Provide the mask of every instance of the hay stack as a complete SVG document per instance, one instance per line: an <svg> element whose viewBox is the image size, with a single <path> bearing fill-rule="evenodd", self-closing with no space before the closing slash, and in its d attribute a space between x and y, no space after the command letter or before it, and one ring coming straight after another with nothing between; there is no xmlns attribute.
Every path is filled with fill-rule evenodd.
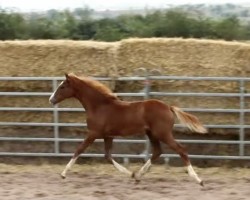
<svg viewBox="0 0 250 200"><path fill-rule="evenodd" d="M84 74L100 76L108 76L113 70L114 65L113 60L113 51L112 49L117 43L111 43L88 41L79 41L57 40L56 41L50 40L31 40L29 41L8 41L0 42L0 54L1 72L1 76L62 76L63 73L73 71L79 74Z"/></svg>
<svg viewBox="0 0 250 200"><path fill-rule="evenodd" d="M117 51L117 59L116 64L120 75L125 75L132 74L134 69L141 67L154 68L161 68L163 75L196 76L249 76L250 74L250 51L250 45L236 42L229 42L209 40L185 39L151 38L145 39L129 39L121 41L121 42Z"/></svg>
<svg viewBox="0 0 250 200"><path fill-rule="evenodd" d="M62 76L63 72L73 71L78 74L83 74L97 76L107 76L116 74L116 67L120 76L132 75L135 69L141 67L161 69L164 75L211 76L250 76L250 45L236 42L229 42L209 40L156 38L149 38L147 39L128 39L113 43L105 42L83 41L57 40L49 40L7 41L0 42L0 58L1 76Z"/></svg>

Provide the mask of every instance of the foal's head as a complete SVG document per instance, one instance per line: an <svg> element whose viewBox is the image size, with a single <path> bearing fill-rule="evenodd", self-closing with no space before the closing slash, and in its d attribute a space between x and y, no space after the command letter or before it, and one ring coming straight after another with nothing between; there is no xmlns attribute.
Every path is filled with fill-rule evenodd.
<svg viewBox="0 0 250 200"><path fill-rule="evenodd" d="M70 76L69 74L65 74L66 79L63 81L61 83L56 90L50 97L49 99L50 103L54 105L64 100L65 99L72 97L73 97L75 92L74 91L73 87L71 85Z"/></svg>

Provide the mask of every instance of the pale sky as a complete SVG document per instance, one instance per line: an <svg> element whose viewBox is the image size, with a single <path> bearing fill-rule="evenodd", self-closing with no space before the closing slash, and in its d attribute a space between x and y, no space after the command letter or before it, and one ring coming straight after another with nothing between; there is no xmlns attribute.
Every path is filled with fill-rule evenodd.
<svg viewBox="0 0 250 200"><path fill-rule="evenodd" d="M96 10L104 10L111 9L109 10L120 9L129 9L127 8L133 9L146 7L146 6L151 8L153 7L157 8L162 7L167 7L168 4L193 4L206 3L211 4L234 3L243 3L250 4L250 0L194 0L190 1L186 0L177 0L173 1L167 0L0 0L0 8L14 8L21 11L33 11L53 9L60 9L71 8L82 7L87 6Z"/></svg>

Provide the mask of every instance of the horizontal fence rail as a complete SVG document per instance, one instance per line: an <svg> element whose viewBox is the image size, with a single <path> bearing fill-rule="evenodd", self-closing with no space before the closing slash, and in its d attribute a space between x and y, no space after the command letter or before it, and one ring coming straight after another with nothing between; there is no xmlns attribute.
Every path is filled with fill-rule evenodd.
<svg viewBox="0 0 250 200"><path fill-rule="evenodd" d="M116 93L117 96L122 97L141 97L145 99L156 97L158 98L167 97L214 97L237 98L239 99L239 104L238 108L182 108L184 111L198 113L220 113L224 114L229 113L239 114L239 121L235 124L204 124L209 129L235 129L238 133L238 140L218 140L184 139L179 139L179 142L193 144L224 144L237 145L239 151L234 155L201 155L191 154L190 157L200 159L217 159L250 160L250 155L245 153L246 146L250 145L250 141L246 139L246 131L250 128L250 124L246 124L246 115L249 116L250 110L250 106L246 107L246 99L250 97L250 93L246 89L245 85L250 83L250 78L242 77L190 77L168 76L147 76L143 77L122 77L116 78L116 81L141 81L144 83L143 90L139 92L130 92ZM59 122L59 117L61 112L70 112L74 113L79 112L86 112L83 108L49 107L11 107L0 107L0 112L40 112L38 113L48 112L53 113L53 121L48 123L42 122L23 122L19 121L11 122L0 121L0 128L9 127L48 127L53 128L53 133L52 137L32 137L0 136L0 142L54 142L54 148L53 152L43 153L45 152L14 152L0 151L0 156L32 156L55 157L63 157L72 156L74 152L70 153L61 152L60 148L61 144L66 142L77 143L83 140L79 138L62 138L60 132L60 127L86 127L86 123L84 121L81 123L67 123ZM222 82L231 81L237 82L239 86L238 90L239 92L228 93L200 92L178 92L152 91L150 85L150 81L218 81ZM0 97L10 97L15 98L24 97L28 98L37 97L49 97L63 79L64 81L64 77L0 77L0 82L8 81L43 81L50 82L53 89L53 91L40 92L22 91L0 91ZM112 156L126 159L131 158L147 159L150 154L149 142L146 138L144 139L115 139L114 143L137 144L142 144L146 146L142 154L118 154L114 152ZM82 157L104 157L103 153L83 153ZM102 81L113 81L113 79L106 77L92 77L95 79ZM173 158L179 156L175 154L165 154L161 157ZM179 124L175 124L175 128L183 128L183 126ZM104 140L97 140L96 143L102 143ZM5 129L1 129L3 133Z"/></svg>

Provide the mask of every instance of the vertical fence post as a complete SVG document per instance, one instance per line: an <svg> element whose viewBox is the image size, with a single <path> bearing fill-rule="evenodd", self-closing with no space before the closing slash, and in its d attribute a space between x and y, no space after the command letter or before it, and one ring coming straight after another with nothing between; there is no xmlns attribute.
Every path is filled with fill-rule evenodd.
<svg viewBox="0 0 250 200"><path fill-rule="evenodd" d="M240 124L239 141L240 139L239 148L239 154L240 156L244 156L244 143L243 143L245 139L245 127L244 129L245 121L245 110L244 112L245 106L245 97L244 99L245 87L244 80L240 80Z"/></svg>
<svg viewBox="0 0 250 200"><path fill-rule="evenodd" d="M151 72L147 69L143 67L136 69L136 71L135 71L137 75L142 76L146 79L144 80L143 84L144 88L143 87L144 99L145 100L149 99L150 91L150 79L149 77ZM145 148L142 154L146 156L144 158L145 160L145 161L149 159L150 147L150 145L148 137L145 136Z"/></svg>
<svg viewBox="0 0 250 200"><path fill-rule="evenodd" d="M150 76L156 73L157 74L161 74L160 70L156 69L153 69L149 70L146 68L141 67L143 68L137 68L136 72L145 77L144 84L144 90L143 88L144 94L144 100L146 100L150 98L151 82ZM145 156L145 158L143 159L147 160L149 159L150 151L150 142L148 138L149 137L146 137L145 148L144 152Z"/></svg>
<svg viewBox="0 0 250 200"><path fill-rule="evenodd" d="M149 99L150 95L151 86L150 77L149 79L150 74L149 74L148 70L145 70L145 75L144 90L145 94L144 99L145 100ZM149 159L150 147L150 143L148 138L146 138L145 151L145 160L148 160Z"/></svg>
<svg viewBox="0 0 250 200"><path fill-rule="evenodd" d="M55 105L53 111L53 115L54 131L54 153L57 154L58 154L60 150L58 149L60 149L59 144L59 129L58 124L59 120L58 111L58 105ZM52 80L52 86L54 92L57 88L57 80L55 79Z"/></svg>

